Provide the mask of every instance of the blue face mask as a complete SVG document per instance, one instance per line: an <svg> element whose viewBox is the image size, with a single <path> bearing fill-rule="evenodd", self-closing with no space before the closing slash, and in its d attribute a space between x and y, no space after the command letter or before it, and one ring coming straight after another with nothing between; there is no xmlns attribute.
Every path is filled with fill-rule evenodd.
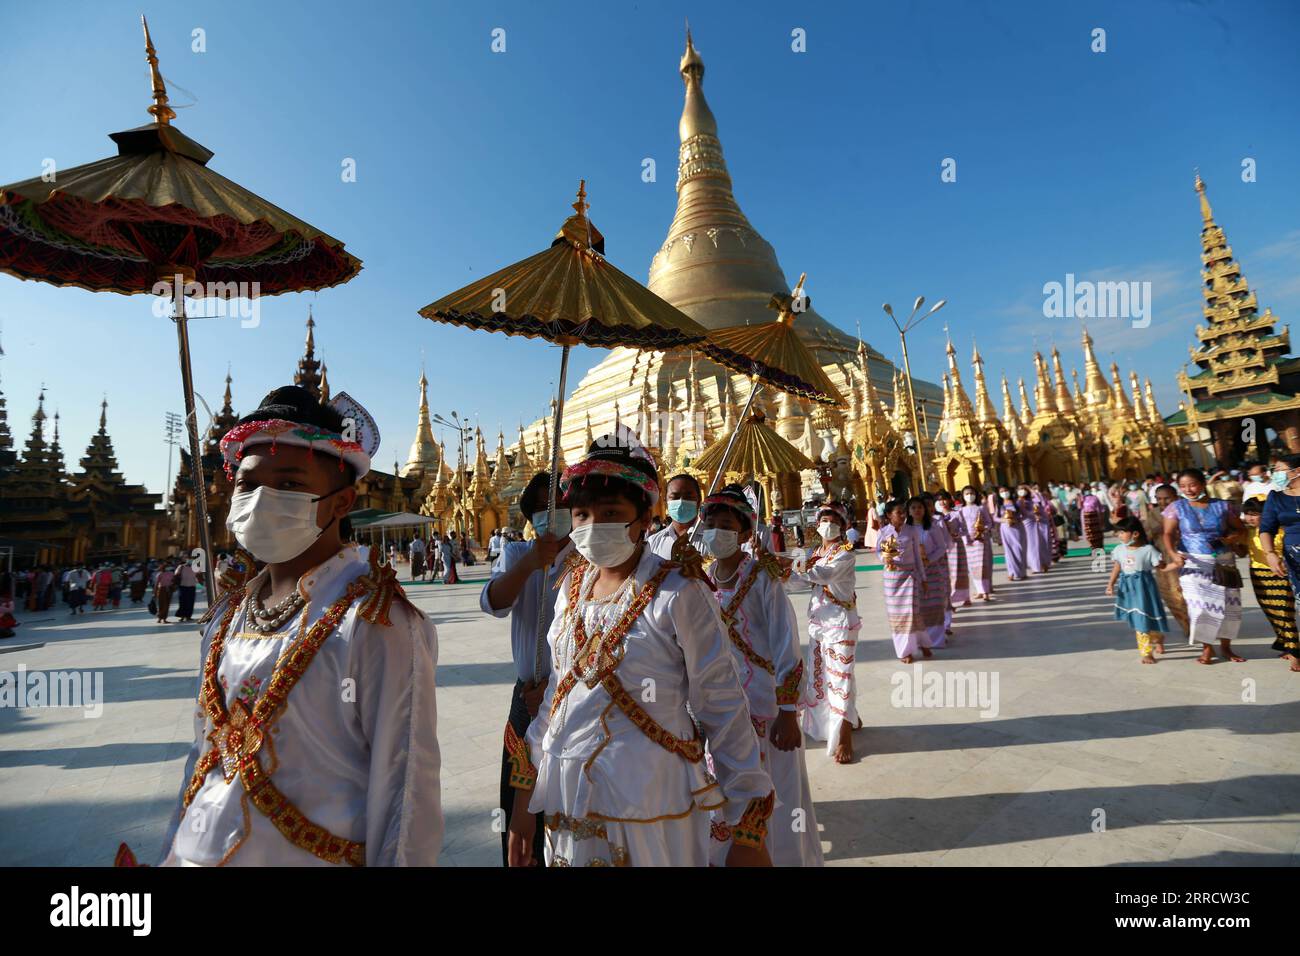
<svg viewBox="0 0 1300 956"><path fill-rule="evenodd" d="M1280 491L1286 489L1290 482L1290 470L1282 469L1284 470L1274 471L1271 475L1271 484L1273 488Z"/></svg>
<svg viewBox="0 0 1300 956"><path fill-rule="evenodd" d="M696 518L698 511L698 503L689 499L675 499L669 501L667 505L667 513L672 520L682 524L689 524Z"/></svg>
<svg viewBox="0 0 1300 956"><path fill-rule="evenodd" d="M555 523L553 527L548 525L547 521L549 512L545 510L535 513L531 518L536 533L540 536L546 535L549 531L556 539L560 540L569 535L572 527L572 521L571 510L566 508L556 508L554 512Z"/></svg>

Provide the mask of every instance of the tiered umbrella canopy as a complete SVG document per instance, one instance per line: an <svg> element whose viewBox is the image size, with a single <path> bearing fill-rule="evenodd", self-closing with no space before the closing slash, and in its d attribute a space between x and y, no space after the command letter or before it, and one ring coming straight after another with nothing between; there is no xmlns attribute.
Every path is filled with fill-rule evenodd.
<svg viewBox="0 0 1300 956"><path fill-rule="evenodd" d="M97 291L137 294L166 289L173 299L189 437L191 468L209 601L214 599L210 542L184 304L185 296L246 297L322 289L348 281L361 270L361 261L345 251L342 243L208 168L213 153L177 129L147 23L142 19L154 103L147 108L154 122L109 136L118 146L118 155L58 172L48 181L40 177L0 187L0 271L22 278Z"/></svg>

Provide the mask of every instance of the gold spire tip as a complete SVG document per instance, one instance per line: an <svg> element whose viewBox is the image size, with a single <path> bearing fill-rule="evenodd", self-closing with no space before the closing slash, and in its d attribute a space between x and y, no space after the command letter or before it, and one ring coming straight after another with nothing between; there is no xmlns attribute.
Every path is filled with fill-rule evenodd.
<svg viewBox="0 0 1300 956"><path fill-rule="evenodd" d="M141 19L145 40L146 59L149 65L154 104L147 108L147 112L154 117L158 125L165 126L177 115L169 105L166 87L158 67L158 60L149 30L146 17L142 14Z"/></svg>

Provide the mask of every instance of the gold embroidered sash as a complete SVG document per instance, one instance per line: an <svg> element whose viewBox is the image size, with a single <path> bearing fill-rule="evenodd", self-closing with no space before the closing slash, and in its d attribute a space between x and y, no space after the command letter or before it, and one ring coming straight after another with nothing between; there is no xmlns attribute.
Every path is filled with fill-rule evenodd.
<svg viewBox="0 0 1300 956"><path fill-rule="evenodd" d="M658 724L640 705L626 689L615 674L623 656L623 641L628 631L650 602L669 573L678 567L666 562L642 588L617 623L603 634L599 630L588 637L581 613L577 606L587 565L580 566L573 571L569 589L566 613L576 614L574 641L576 649L574 662L569 670L557 684L550 711L552 718L579 681L584 670L594 670L592 678L584 682L592 689L598 684L607 692L612 701L639 730L659 746L692 762L703 760L703 743L697 734L690 740L681 740Z"/></svg>
<svg viewBox="0 0 1300 956"><path fill-rule="evenodd" d="M762 657L753 648L740 634L737 627L737 620L741 605L755 581L759 572L762 568L759 562L755 561L745 579L737 589L729 603L722 609L721 616L731 641L748 662L774 676L775 671L773 662Z"/></svg>
<svg viewBox="0 0 1300 956"><path fill-rule="evenodd" d="M366 597L357 613L371 623L392 624L387 615L393 598L405 599L392 568L377 569L372 555L371 572L357 579L290 650L274 670L265 694L251 709L241 699L228 712L218 675L225 638L231 622L245 595L243 586L229 595L229 603L206 657L202 678L201 702L214 729L207 735L212 747L199 759L182 799L182 812L188 808L210 771L220 764L227 783L238 776L252 804L264 814L291 843L328 862L365 866L365 845L339 837L309 820L275 785L260 763L260 749L270 725L328 637L333 633L355 600Z"/></svg>

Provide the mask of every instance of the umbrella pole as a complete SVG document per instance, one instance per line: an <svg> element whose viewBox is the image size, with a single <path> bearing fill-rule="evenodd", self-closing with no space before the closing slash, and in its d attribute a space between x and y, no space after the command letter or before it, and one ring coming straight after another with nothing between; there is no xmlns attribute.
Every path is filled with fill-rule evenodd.
<svg viewBox="0 0 1300 956"><path fill-rule="evenodd" d="M186 415L186 421L191 457L191 472L200 545L203 555L203 576L207 603L210 608L216 600L212 562L212 550L206 498L205 478L199 440L185 305L183 280L176 275L173 279L172 294L175 321L177 329L179 354Z"/></svg>
<svg viewBox="0 0 1300 956"><path fill-rule="evenodd" d="M548 533L553 533L554 521L559 477L558 473L560 457L560 436L564 410L568 364L571 348L570 344L563 344L551 449L551 460L549 465L548 518ZM539 600L533 675L534 686L540 682L543 656L546 646L545 616L546 606L546 576L549 565L542 568L542 596Z"/></svg>
<svg viewBox="0 0 1300 956"><path fill-rule="evenodd" d="M740 431L740 427L748 418L753 402L762 389L762 383L755 379L751 383L751 389L748 397L736 427L732 432L724 449L720 464L714 477L711 481L706 497L713 495L724 478L728 464ZM702 529L702 521L697 521L688 542L693 544Z"/></svg>

